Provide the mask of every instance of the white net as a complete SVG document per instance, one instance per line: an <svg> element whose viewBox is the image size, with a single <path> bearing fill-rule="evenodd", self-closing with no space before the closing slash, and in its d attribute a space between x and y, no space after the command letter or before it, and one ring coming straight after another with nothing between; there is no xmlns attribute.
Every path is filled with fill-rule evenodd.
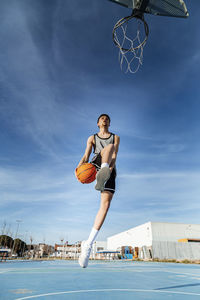
<svg viewBox="0 0 200 300"><path fill-rule="evenodd" d="M143 49L146 43L148 36L148 26L143 17L137 17L133 15L119 20L115 25L113 31L113 38L114 42L119 49L119 59L121 70L125 72L136 73L142 64L143 62ZM129 22L131 19L131 25Z"/></svg>

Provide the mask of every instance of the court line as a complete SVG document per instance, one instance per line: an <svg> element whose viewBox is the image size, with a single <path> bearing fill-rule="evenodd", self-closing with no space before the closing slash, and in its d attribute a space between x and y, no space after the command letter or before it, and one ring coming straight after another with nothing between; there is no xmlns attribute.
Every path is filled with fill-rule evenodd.
<svg viewBox="0 0 200 300"><path fill-rule="evenodd" d="M18 298L15 300L22 300L26 299L37 298L41 297L57 295L68 294L81 293L100 292L111 292L115 291L130 292L136 292L153 293L157 293L174 294L185 295L196 296L200 296L200 293L179 292L171 291L149 290L139 289L96 289L92 290L79 290L60 292L52 293L42 294Z"/></svg>
<svg viewBox="0 0 200 300"><path fill-rule="evenodd" d="M27 273L32 274L41 273L41 269L45 274L48 273L52 273L52 271L56 273L56 272L60 272L60 269L58 268L50 268L46 270L45 272L43 268L38 268L20 269L20 270L17 268L13 269L5 269L0 271L0 274L8 273L23 274ZM183 272L160 269L152 269L154 268L145 270L146 273L156 272L167 273L175 274L180 275L195 276L199 278L200 274L200 271L199 274L187 273ZM139 272L144 272L144 269L142 268L140 269L134 269L134 273ZM117 272L126 271L125 268L122 270L120 270ZM93 270L99 270L98 268L92 269ZM61 271L65 272L64 268L63 270L62 268ZM117 271L117 268L116 269ZM109 272L109 269L108 270Z"/></svg>

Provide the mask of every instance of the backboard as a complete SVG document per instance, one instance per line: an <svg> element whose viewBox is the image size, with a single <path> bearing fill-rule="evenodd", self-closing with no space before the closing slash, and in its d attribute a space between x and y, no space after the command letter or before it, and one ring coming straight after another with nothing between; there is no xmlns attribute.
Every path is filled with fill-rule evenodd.
<svg viewBox="0 0 200 300"><path fill-rule="evenodd" d="M119 4L128 8L135 9L140 11L143 13L149 13L154 15L163 16L176 17L180 17L185 18L189 16L186 6L183 0L108 0L118 4Z"/></svg>

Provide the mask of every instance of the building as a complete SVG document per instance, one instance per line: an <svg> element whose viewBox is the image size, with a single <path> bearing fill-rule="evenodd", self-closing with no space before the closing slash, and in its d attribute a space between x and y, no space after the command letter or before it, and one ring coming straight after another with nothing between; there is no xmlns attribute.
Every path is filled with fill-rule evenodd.
<svg viewBox="0 0 200 300"><path fill-rule="evenodd" d="M39 243L38 247L37 248L37 256L41 258L45 257L49 257L54 252L54 248L51 246L44 243Z"/></svg>
<svg viewBox="0 0 200 300"><path fill-rule="evenodd" d="M149 222L144 224L130 229L110 237L107 240L107 245L109 250L120 250L125 246L132 247L135 251L134 257L145 259L167 259L186 260L184 259L193 260L200 260L200 224L187 224L171 223L153 222Z"/></svg>
<svg viewBox="0 0 200 300"><path fill-rule="evenodd" d="M89 256L93 259L101 259L101 256L97 254L101 252L101 251L105 251L106 248L107 250L107 242L105 241L95 241L93 244L92 250L91 252L91 256Z"/></svg>
<svg viewBox="0 0 200 300"><path fill-rule="evenodd" d="M119 259L118 255L120 254L120 251L103 250L102 250L98 251L96 253L95 259L104 260L114 260Z"/></svg>
<svg viewBox="0 0 200 300"><path fill-rule="evenodd" d="M35 244L27 245L28 250L24 252L24 257L31 259L46 258L51 256L54 252L54 247L50 245L48 245L44 243L38 243L40 244Z"/></svg>
<svg viewBox="0 0 200 300"><path fill-rule="evenodd" d="M107 242L105 241L95 241L92 246L91 254L90 255L90 259L102 259L105 257L101 255L101 252L106 250L107 248ZM86 241L82 241L81 245L81 249L82 248L85 242Z"/></svg>
<svg viewBox="0 0 200 300"><path fill-rule="evenodd" d="M79 257L81 250L81 242L78 242L74 244L68 244L68 242L67 242L62 245L56 244L55 245L55 257L59 258L70 259L77 259Z"/></svg>
<svg viewBox="0 0 200 300"><path fill-rule="evenodd" d="M6 248L1 247L3 248L0 248L0 262L5 260L9 257L11 256L11 249L4 247Z"/></svg>

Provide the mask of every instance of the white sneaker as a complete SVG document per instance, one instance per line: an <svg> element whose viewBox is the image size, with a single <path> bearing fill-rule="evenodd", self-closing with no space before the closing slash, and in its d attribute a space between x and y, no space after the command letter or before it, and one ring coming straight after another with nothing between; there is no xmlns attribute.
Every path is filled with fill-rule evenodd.
<svg viewBox="0 0 200 300"><path fill-rule="evenodd" d="M86 268L88 265L90 255L92 247L92 246L86 243L85 243L82 248L81 254L79 258L79 264L82 268Z"/></svg>

